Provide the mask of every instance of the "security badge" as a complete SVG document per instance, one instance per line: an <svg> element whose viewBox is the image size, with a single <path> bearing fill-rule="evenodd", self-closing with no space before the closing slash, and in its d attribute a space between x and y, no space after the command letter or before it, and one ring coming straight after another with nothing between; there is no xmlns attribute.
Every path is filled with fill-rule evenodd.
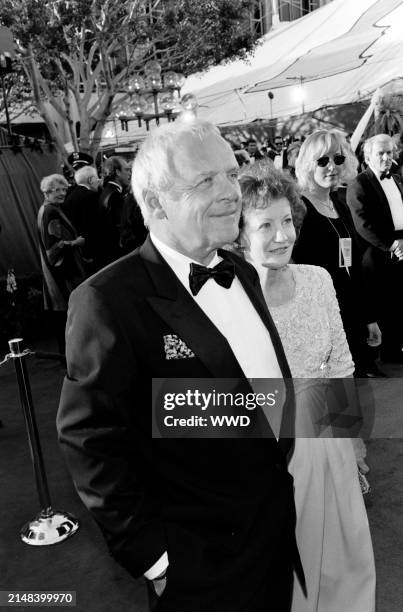
<svg viewBox="0 0 403 612"><path fill-rule="evenodd" d="M347 238L339 238L339 268L347 268L351 267L352 263L352 242L351 237Z"/></svg>

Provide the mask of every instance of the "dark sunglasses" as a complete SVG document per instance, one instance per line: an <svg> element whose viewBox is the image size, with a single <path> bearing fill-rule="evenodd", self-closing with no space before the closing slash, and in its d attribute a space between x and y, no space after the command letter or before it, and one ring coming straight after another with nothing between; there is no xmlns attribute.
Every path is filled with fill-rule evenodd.
<svg viewBox="0 0 403 612"><path fill-rule="evenodd" d="M317 165L320 167L325 167L328 165L331 158L328 156L323 156L316 160ZM345 161L346 157L345 156L340 154L336 154L333 158L334 164L337 166L342 165Z"/></svg>

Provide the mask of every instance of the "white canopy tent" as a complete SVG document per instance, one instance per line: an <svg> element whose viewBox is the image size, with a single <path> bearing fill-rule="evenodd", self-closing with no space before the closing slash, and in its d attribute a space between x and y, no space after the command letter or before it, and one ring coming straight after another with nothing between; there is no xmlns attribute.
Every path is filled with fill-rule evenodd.
<svg viewBox="0 0 403 612"><path fill-rule="evenodd" d="M258 119L284 118L301 114L302 110L310 112L326 107L369 99L376 89L393 82L398 89L402 86L403 70L403 0L335 0L293 22L282 23L266 35L248 61L237 61L214 67L206 72L188 77L181 94L194 93L199 101L198 115L218 125L242 125ZM122 130L119 121L110 120L104 131L101 146L120 146L127 142L143 138L146 134L145 125L138 129L136 120L129 122L128 132ZM275 95L270 104L268 90Z"/></svg>
<svg viewBox="0 0 403 612"><path fill-rule="evenodd" d="M374 90L403 76L403 2L399 0L336 0L293 22L285 24L266 35L249 63L239 61L213 68L203 75L195 75L188 78L182 93L193 92L197 97L200 105L199 116L221 125L246 123L258 119L266 119L300 114L302 110L313 111L325 106L348 103L370 97ZM274 95L271 105L268 96L269 89Z"/></svg>

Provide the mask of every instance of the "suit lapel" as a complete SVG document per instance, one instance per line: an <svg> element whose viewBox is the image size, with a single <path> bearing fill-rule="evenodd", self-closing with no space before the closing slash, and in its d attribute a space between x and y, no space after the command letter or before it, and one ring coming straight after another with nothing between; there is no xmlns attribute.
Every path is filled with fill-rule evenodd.
<svg viewBox="0 0 403 612"><path fill-rule="evenodd" d="M140 249L140 254L154 285L155 294L147 296L147 301L154 310L178 335L197 356L214 378L236 378L245 379L245 375L234 355L228 342L189 294L154 246L149 236ZM246 264L242 267L236 258L226 251L218 250L220 256L231 259L235 266L236 274L253 305L269 331L286 385L286 400L284 406L280 434L289 438L293 437L295 418L295 402L294 391L289 368L280 338L269 313L258 281L255 285ZM279 440L279 446L285 455L292 448L292 440L284 438ZM267 436L274 437L270 428L266 426Z"/></svg>
<svg viewBox="0 0 403 612"><path fill-rule="evenodd" d="M291 373L288 364L280 338L272 318L267 307L263 294L261 290L260 283L256 274L256 284L250 271L247 267L239 264L237 255L235 258L229 251L219 250L218 253L221 257L232 260L235 266L236 274L255 309L258 313L269 333L273 344L282 374L284 378L291 378Z"/></svg>
<svg viewBox="0 0 403 612"><path fill-rule="evenodd" d="M256 274L256 282L254 282L252 274L245 264L241 265L237 258L227 251L219 250L218 253L221 257L229 259L234 262L236 274L240 281L252 304L258 313L270 335L280 368L283 376L286 389L286 399L284 404L281 424L279 445L286 454L292 447L293 443L291 439L295 436L295 397L293 384L290 370L282 344L277 330L268 309Z"/></svg>
<svg viewBox="0 0 403 612"><path fill-rule="evenodd" d="M388 223L393 225L393 221L388 200L377 178L371 169L368 167L365 172L372 188L377 196L377 207L381 206L385 216L385 220L387 216Z"/></svg>
<svg viewBox="0 0 403 612"><path fill-rule="evenodd" d="M396 185L399 190L401 196L403 201L403 186L400 180L400 179L401 178L396 175L392 174L392 181L393 179Z"/></svg>
<svg viewBox="0 0 403 612"><path fill-rule="evenodd" d="M223 378L244 378L244 374L235 357L226 339L192 298L154 246L149 236L146 241L140 249L141 256L154 285L155 293L147 297L147 301L154 310L177 334L192 350L209 371L212 377Z"/></svg>

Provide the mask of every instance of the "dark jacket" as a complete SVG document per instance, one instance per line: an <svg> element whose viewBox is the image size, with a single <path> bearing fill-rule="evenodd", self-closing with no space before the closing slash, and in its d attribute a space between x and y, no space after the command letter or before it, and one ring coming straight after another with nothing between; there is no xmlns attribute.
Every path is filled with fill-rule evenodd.
<svg viewBox="0 0 403 612"><path fill-rule="evenodd" d="M94 246L96 239L96 230L98 201L99 193L91 190L81 185L75 185L67 195L65 200L61 208L76 230L78 235L85 238L85 244L82 248L83 255L87 258L93 259L94 255Z"/></svg>
<svg viewBox="0 0 403 612"><path fill-rule="evenodd" d="M403 238L403 230L395 230L389 204L384 192L377 178L374 174L372 170L368 167L365 171L359 174L349 185L347 189L347 201L357 232L365 242L367 247L371 246L384 251L388 251L396 238ZM400 191L403 197L403 190L398 176L392 176L389 180L394 180Z"/></svg>
<svg viewBox="0 0 403 612"><path fill-rule="evenodd" d="M371 299L371 278L365 272L362 265L363 250L364 246L355 229L351 214L345 200L345 189L341 188L331 193L332 202L339 216L339 219L330 219L319 213L306 197L302 197L307 210L298 238L293 251L293 260L297 263L303 263L324 267L332 277L340 307L342 319L345 327L351 328L357 325L373 322L377 320L377 309ZM352 266L347 274L346 269L339 266L339 236L344 237L350 237L352 242Z"/></svg>
<svg viewBox="0 0 403 612"><path fill-rule="evenodd" d="M109 181L102 191L99 197L97 220L96 260L98 269L105 266L119 258L124 254L120 242L120 237L122 222L122 215L124 203L124 195L117 185Z"/></svg>
<svg viewBox="0 0 403 612"><path fill-rule="evenodd" d="M84 283L71 297L67 339L68 374L64 382L57 422L60 438L78 493L99 524L115 558L135 576L141 575L155 563L166 549L169 557L168 582L163 598L168 610L245 610L253 593L263 588L274 598L268 604L279 610L287 609L283 603L290 594L280 586L291 574L293 564L299 565L294 535L295 516L292 479L286 468L286 453L290 448L290 440L261 439L151 439L151 379L193 379L204 378L237 379L244 392L251 389L228 343L182 285L148 238L142 247L111 265ZM238 278L270 333L280 366L287 381L287 397L284 412L291 424L294 420L294 394L288 366L280 340L264 301L257 275L251 266L233 254L219 252L234 261ZM167 359L164 349L164 338L175 333L195 355L185 359Z"/></svg>

